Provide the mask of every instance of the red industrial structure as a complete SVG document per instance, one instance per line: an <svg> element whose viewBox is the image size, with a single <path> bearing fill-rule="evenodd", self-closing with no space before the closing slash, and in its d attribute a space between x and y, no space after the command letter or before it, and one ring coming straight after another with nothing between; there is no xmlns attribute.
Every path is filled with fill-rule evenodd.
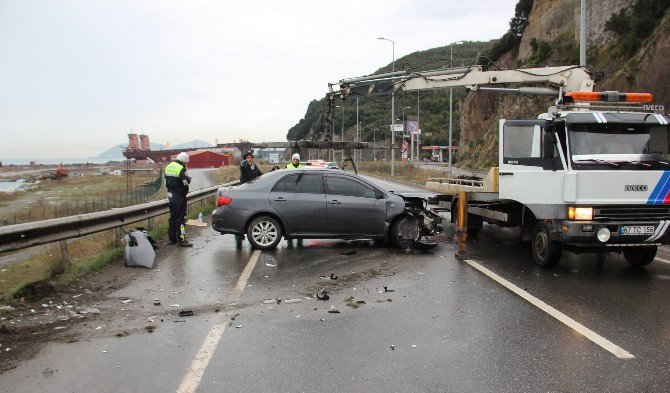
<svg viewBox="0 0 670 393"><path fill-rule="evenodd" d="M214 152L210 150L200 150L198 151L192 151L186 152L189 156L188 168L192 169L201 168L218 168L224 166L231 166L233 158L232 154L223 154ZM172 159L174 159L173 155Z"/></svg>
<svg viewBox="0 0 670 393"><path fill-rule="evenodd" d="M149 136L145 134L140 135L133 133L128 133L129 142L127 148L123 150L123 154L127 159L145 160L149 158L156 162L168 162L177 154L181 152L192 152L201 150L202 148L188 148L157 150L151 150ZM212 149L230 151L234 149L240 153L235 153L239 158L243 152L251 150L253 144L244 140L237 143L218 144ZM230 165L234 159L233 154L224 153L223 155L231 155L230 162L225 165Z"/></svg>
<svg viewBox="0 0 670 393"><path fill-rule="evenodd" d="M149 141L149 136L144 134L140 134L142 135L139 135L140 140L141 150L147 151L151 150L150 139Z"/></svg>

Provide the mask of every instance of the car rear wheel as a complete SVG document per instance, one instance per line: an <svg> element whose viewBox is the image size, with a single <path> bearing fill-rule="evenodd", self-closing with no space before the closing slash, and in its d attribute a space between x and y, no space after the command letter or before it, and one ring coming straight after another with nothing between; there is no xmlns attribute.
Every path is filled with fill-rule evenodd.
<svg viewBox="0 0 670 393"><path fill-rule="evenodd" d="M267 250L276 248L282 237L282 230L280 225L273 217L267 216L260 216L253 219L248 226L247 233L248 239L254 249Z"/></svg>
<svg viewBox="0 0 670 393"><path fill-rule="evenodd" d="M625 249L623 252L624 257L629 264L636 267L640 267L645 266L651 263L654 259L656 255L657 251L657 246L644 246L642 247L633 247L629 249Z"/></svg>
<svg viewBox="0 0 670 393"><path fill-rule="evenodd" d="M535 262L540 266L546 268L550 268L558 264L561 258L563 249L561 243L553 240L551 240L549 228L546 223L542 221L538 221L535 226L532 238L532 250Z"/></svg>

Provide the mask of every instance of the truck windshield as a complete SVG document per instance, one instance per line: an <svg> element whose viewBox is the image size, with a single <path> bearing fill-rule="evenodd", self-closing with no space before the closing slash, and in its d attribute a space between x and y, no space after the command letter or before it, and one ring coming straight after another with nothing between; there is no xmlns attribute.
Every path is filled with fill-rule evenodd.
<svg viewBox="0 0 670 393"><path fill-rule="evenodd" d="M624 124L608 123L592 124L572 124L568 126L570 154L573 165L577 167L592 166L600 166L619 167L623 165L635 165L645 168L663 166L668 167L669 153L669 131L668 126L655 124Z"/></svg>

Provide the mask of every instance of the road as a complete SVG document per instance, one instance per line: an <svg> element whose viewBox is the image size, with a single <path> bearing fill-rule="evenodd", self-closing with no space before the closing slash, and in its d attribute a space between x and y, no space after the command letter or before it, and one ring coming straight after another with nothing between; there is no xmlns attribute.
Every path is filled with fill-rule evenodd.
<svg viewBox="0 0 670 393"><path fill-rule="evenodd" d="M81 339L71 343L54 342L18 367L0 375L2 391L23 392L58 391L89 392L164 391L234 392L378 392L401 391L423 392L614 391L667 391L670 384L668 369L670 361L670 264L658 261L643 269L630 268L621 256L574 255L566 252L559 266L549 271L535 266L529 250L519 245L517 231L485 225L470 245L467 262L455 260L456 245L445 241L430 253L410 253L365 242L323 241L283 242L275 252L259 252L203 227L191 230L194 249L162 247L155 270L137 270L137 280L112 292L98 308L111 319L91 319L80 330ZM330 300L318 300L314 295L326 289ZM175 315L181 309L194 310L194 316ZM380 187L399 189L408 187L384 183ZM121 329L129 334L116 337Z"/></svg>

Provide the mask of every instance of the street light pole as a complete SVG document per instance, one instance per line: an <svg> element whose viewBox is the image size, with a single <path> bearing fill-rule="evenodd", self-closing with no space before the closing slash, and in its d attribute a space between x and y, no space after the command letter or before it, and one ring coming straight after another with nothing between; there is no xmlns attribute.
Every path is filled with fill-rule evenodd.
<svg viewBox="0 0 670 393"><path fill-rule="evenodd" d="M448 169L451 174L452 167L452 130L453 96L453 89L451 86L449 89L450 94L449 95L449 109L450 107L449 114L450 112L449 119L449 141L448 164ZM450 45L450 67L453 68L453 42ZM464 41L459 41L455 43L460 45Z"/></svg>
<svg viewBox="0 0 670 393"><path fill-rule="evenodd" d="M394 91L392 95L392 99L391 128L391 163L391 176L394 177L395 175L395 151L394 147L395 143L395 136L394 138L395 132L394 128L395 122L395 108L394 103L395 93ZM379 40L384 40L392 42L392 72L396 71L395 70L395 44L396 44L393 40L383 37L378 37Z"/></svg>
<svg viewBox="0 0 670 393"><path fill-rule="evenodd" d="M409 129L407 129L408 134L410 137L410 154L411 160L413 163L414 150L413 149L414 144L414 140L413 136L410 132L409 134ZM407 106L403 108L403 142L404 144L404 140L405 134L404 135L406 125L405 110L406 109L411 109L411 107Z"/></svg>
<svg viewBox="0 0 670 393"><path fill-rule="evenodd" d="M373 132L373 144L376 144L376 129L374 129ZM373 162L376 162L376 149L377 148L373 149Z"/></svg>

